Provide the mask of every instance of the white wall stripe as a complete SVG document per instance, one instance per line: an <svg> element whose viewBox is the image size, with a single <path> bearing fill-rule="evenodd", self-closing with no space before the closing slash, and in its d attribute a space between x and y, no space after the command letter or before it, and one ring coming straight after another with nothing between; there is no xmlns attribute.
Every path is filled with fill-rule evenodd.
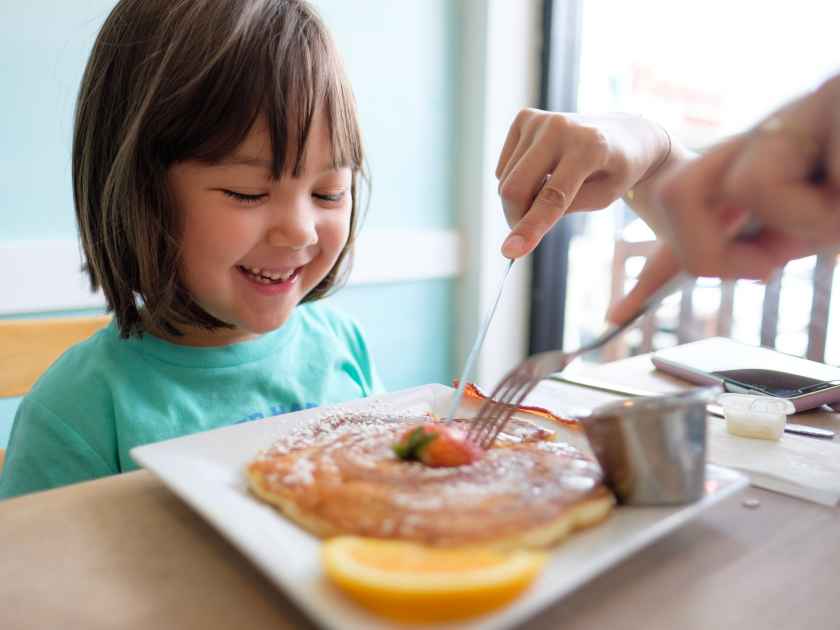
<svg viewBox="0 0 840 630"><path fill-rule="evenodd" d="M457 230L383 229L362 230L356 248L356 255L349 285L388 282L400 282L440 278L449 278L457 276L462 272L461 240Z"/></svg>
<svg viewBox="0 0 840 630"><path fill-rule="evenodd" d="M6 315L102 307L104 303L101 295L91 293L85 277L81 271L82 261L77 243L74 239L54 240L8 241L0 242L0 315Z"/></svg>
<svg viewBox="0 0 840 630"><path fill-rule="evenodd" d="M0 241L0 315L11 315L104 307L102 294L91 294L86 278L81 271L82 260L76 240L71 239L33 240ZM349 285L358 285L388 282L402 282L458 276L461 272L460 239L456 230L364 229L359 237L355 262Z"/></svg>
<svg viewBox="0 0 840 630"><path fill-rule="evenodd" d="M463 365L479 325L493 304L506 263L498 250L509 230L502 213L494 170L509 127L519 109L536 103L539 85L538 71L541 36L542 2L538 0L511 2L507 0L462 0L459 5L462 12L460 112L458 130L459 149L458 196L459 223L463 226L465 268L459 293L459 311L455 339L458 369ZM471 380L490 390L510 367L522 360L527 355L530 303L530 256L517 261L511 272Z"/></svg>

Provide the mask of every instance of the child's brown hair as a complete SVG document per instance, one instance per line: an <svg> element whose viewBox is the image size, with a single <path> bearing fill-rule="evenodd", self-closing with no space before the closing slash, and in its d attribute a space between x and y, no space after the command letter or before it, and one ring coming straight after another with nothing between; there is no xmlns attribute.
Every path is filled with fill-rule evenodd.
<svg viewBox="0 0 840 630"><path fill-rule="evenodd" d="M304 0L121 0L108 16L96 40L82 80L76 111L72 163L74 198L82 245L93 289L101 288L124 337L142 330L178 335L178 323L212 328L228 326L198 307L179 281L179 219L166 185L166 170L174 163L189 159L213 162L225 157L243 141L258 115L266 118L272 143L274 177L299 174L315 110L323 108L329 126L334 167L348 166L353 170L351 236L332 271L304 300L322 298L346 273L359 218L359 187L363 174L363 150L352 92L328 32L310 6Z"/></svg>

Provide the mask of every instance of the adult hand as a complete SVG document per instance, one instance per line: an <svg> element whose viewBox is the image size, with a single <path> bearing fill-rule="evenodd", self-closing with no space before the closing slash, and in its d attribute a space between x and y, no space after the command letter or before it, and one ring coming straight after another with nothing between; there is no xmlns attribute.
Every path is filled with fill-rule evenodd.
<svg viewBox="0 0 840 630"><path fill-rule="evenodd" d="M657 233L670 244L647 263L634 290L611 309L607 319L619 323L680 268L698 276L765 279L790 260L840 246L840 80L840 75L778 111L750 131L725 142L698 158L665 175L654 195L665 224ZM750 221L762 228L748 239L737 236Z"/></svg>
<svg viewBox="0 0 840 630"><path fill-rule="evenodd" d="M532 251L550 228L567 212L593 210L606 207L642 180L649 181L671 154L670 140L664 131L643 118L627 115L588 116L547 112L533 109L524 109L518 114L509 131L499 159L496 171L505 215L512 230L502 247L502 254L509 258L518 258Z"/></svg>

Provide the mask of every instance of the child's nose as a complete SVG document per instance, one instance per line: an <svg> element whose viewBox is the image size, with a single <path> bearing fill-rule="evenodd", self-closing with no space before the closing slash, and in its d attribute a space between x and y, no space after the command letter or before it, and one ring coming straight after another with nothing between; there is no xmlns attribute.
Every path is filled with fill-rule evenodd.
<svg viewBox="0 0 840 630"><path fill-rule="evenodd" d="M276 213L276 218L268 230L267 239L269 245L273 247L286 247L294 249L300 249L317 243L318 237L312 212L302 207L291 207L287 206Z"/></svg>

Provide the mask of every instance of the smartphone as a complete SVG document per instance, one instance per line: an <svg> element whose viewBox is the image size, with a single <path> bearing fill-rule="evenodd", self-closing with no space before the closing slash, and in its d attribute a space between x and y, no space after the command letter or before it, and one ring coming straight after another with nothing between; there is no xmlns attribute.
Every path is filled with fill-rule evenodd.
<svg viewBox="0 0 840 630"><path fill-rule="evenodd" d="M791 400L797 412L818 407L824 404L840 404L840 368L804 359L773 350L742 343L722 337L713 337L655 352L652 356L652 361L657 368L691 382L699 384L721 384L726 391L774 396Z"/></svg>

